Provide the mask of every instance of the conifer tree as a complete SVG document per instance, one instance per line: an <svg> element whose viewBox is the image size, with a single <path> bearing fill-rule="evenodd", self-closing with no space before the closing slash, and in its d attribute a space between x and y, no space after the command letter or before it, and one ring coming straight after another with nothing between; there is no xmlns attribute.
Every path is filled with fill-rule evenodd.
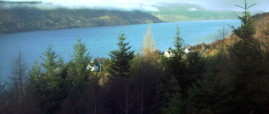
<svg viewBox="0 0 269 114"><path fill-rule="evenodd" d="M52 51L52 47L50 47L45 51L44 56L46 57L41 57L44 62L39 65L40 64L35 64L30 72L30 85L33 90L32 91L36 98L38 99L40 108L44 113L52 114L53 113L57 113L61 106L62 101L65 99L67 93L66 92L64 85L64 79L61 75L63 68L63 63L62 59L59 58L58 57L54 51Z"/></svg>
<svg viewBox="0 0 269 114"><path fill-rule="evenodd" d="M230 96L231 92L230 77L227 73L225 68L227 63L227 60L225 54L224 56L222 52L219 52L218 54L212 57L208 57L205 66L206 71L200 78L199 77L197 82L192 85L188 91L188 98L192 111L198 113L228 113L231 111L230 105L228 103L231 97Z"/></svg>
<svg viewBox="0 0 269 114"><path fill-rule="evenodd" d="M88 52L87 53L87 49L85 43L81 43L83 42L79 39L78 38L77 43L76 45L75 43L73 56L72 58L70 67L68 71L71 76L72 79L77 80L81 80L85 79L85 80L89 79L89 70L87 70L88 63L89 65L90 63L90 56Z"/></svg>
<svg viewBox="0 0 269 114"><path fill-rule="evenodd" d="M233 64L236 69L232 72L236 75L239 76L244 76L240 78L247 79L251 77L245 77L248 76L251 74L259 72L261 69L260 70L262 59L262 52L260 42L259 42L252 36L255 34L255 30L252 17L248 11L249 5L248 7L246 2L245 4L245 7L241 7L244 9L244 15L238 18L242 21L242 25L238 28L233 30L235 31L234 32L241 40L236 43L228 50L230 55L230 57L234 64Z"/></svg>
<svg viewBox="0 0 269 114"><path fill-rule="evenodd" d="M178 26L176 28L176 33L174 45L175 49L173 51L174 56L180 58L183 54L184 52L182 50L183 44L183 40L180 36L180 30Z"/></svg>
<svg viewBox="0 0 269 114"><path fill-rule="evenodd" d="M184 113L184 101L180 93L180 89L178 84L175 78L171 77L166 77L166 79L161 81L163 82L162 83L160 87L159 92L160 92L164 93L159 97L162 97L163 101L163 106L161 106L161 109L164 114L171 114L180 113Z"/></svg>
<svg viewBox="0 0 269 114"><path fill-rule="evenodd" d="M131 61L134 57L134 51L129 50L131 49L131 47L127 45L129 45L129 43L125 42L126 38L124 34L120 34L119 37L119 42L117 44L119 48L119 50L115 50L110 52L111 61L109 69L110 74L114 77L116 76L124 78L129 78L130 72L130 63Z"/></svg>
<svg viewBox="0 0 269 114"><path fill-rule="evenodd" d="M228 50L232 64L230 71L230 74L234 76L232 81L233 87L234 113L249 113L253 112L258 113L262 113L265 108L261 108L259 105L266 106L259 99L266 99L269 97L264 96L265 91L264 90L267 84L263 82L264 78L262 71L262 67L263 53L261 49L261 43L254 38L255 30L252 17L247 9L254 5L248 6L246 2L244 7L238 6L244 9L244 15L238 18L242 21L242 25L238 28L233 31L238 36L240 40L236 43Z"/></svg>
<svg viewBox="0 0 269 114"><path fill-rule="evenodd" d="M69 88L69 94L68 98L70 99L72 104L74 104L74 107L75 113L84 113L85 111L85 109L84 104L85 106L84 100L86 88L87 88L89 83L88 83L91 77L90 76L90 72L87 68L87 67L90 63L90 56L87 50L86 44L84 43L79 39L78 38L77 42L74 47L74 51L73 56L68 68L68 78L70 90Z"/></svg>
<svg viewBox="0 0 269 114"><path fill-rule="evenodd" d="M187 95L186 88L186 78L184 74L185 68L185 62L184 62L182 57L184 53L182 52L183 41L180 36L179 29L179 27L176 28L176 33L174 45L174 49L171 49L172 53L172 56L168 58L164 58L163 60L167 74L167 76L163 77L162 81L161 81L159 93L163 100L164 106L161 106L162 109L164 113L172 114L173 113L184 113L185 111L184 103L185 103L184 99L185 99Z"/></svg>
<svg viewBox="0 0 269 114"><path fill-rule="evenodd" d="M186 86L185 81L186 83L186 77L184 76L184 72L186 67L185 63L182 57L184 53L182 49L183 43L183 41L181 37L180 36L179 27L177 27L176 30L176 34L175 38L174 47L176 49L172 49L172 55L168 60L166 64L167 70L170 74L171 76L175 77L178 82L180 89L180 95L181 93L183 98L184 97L186 96Z"/></svg>

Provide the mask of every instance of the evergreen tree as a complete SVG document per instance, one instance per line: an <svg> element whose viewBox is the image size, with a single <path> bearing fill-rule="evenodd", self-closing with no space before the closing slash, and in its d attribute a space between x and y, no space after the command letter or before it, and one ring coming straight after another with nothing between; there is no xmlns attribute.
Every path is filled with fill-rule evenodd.
<svg viewBox="0 0 269 114"><path fill-rule="evenodd" d="M176 33L174 45L175 49L173 51L174 56L179 58L183 56L182 55L185 53L182 51L183 44L183 40L180 36L180 31L178 25L176 28Z"/></svg>
<svg viewBox="0 0 269 114"><path fill-rule="evenodd" d="M179 85L178 84L175 78L171 77L171 78L166 77L166 79L163 79L161 83L162 83L159 88L160 88L158 92L160 92L162 93L161 96L160 96L163 101L163 106L161 106L161 109L164 114L168 114L185 113L184 110L185 110L184 103L185 103L181 96L180 91Z"/></svg>
<svg viewBox="0 0 269 114"><path fill-rule="evenodd" d="M248 10L249 6L245 2L245 7L238 6L244 9L244 15L238 18L242 21L242 25L238 28L233 31L241 40L234 44L229 50L230 58L232 63L233 63L230 67L230 74L234 76L233 81L232 79L233 85L233 91L234 113L264 113L266 109L266 104L268 109L268 103L267 103L258 99L268 99L268 97L264 94L269 92L265 91L267 83L263 83L266 76L265 77L262 71L262 67L263 53L261 49L261 43L255 39L254 40L255 29L253 24L252 17L247 10Z"/></svg>
<svg viewBox="0 0 269 114"><path fill-rule="evenodd" d="M181 93L183 98L184 97L186 96L186 77L184 76L184 72L186 67L185 63L183 59L183 56L184 52L182 51L183 41L180 36L179 29L179 27L177 27L176 31L176 35L174 45L175 49L172 49L172 56L169 58L168 59L165 64L166 69L169 73L171 76L175 77L178 82L180 88L180 95Z"/></svg>
<svg viewBox="0 0 269 114"><path fill-rule="evenodd" d="M227 56L220 52L220 53L212 57L208 57L205 66L206 72L198 79L197 83L193 84L193 85L188 91L188 99L190 103L190 110L195 113L203 113L208 114L213 113L211 114L220 113L227 113L231 112L230 104L229 103L231 99L230 94L231 94L230 77L226 72Z"/></svg>
<svg viewBox="0 0 269 114"><path fill-rule="evenodd" d="M69 63L68 72L69 90L69 95L68 97L73 105L75 105L73 107L75 112L73 113L84 113L86 109L85 106L85 101L84 99L86 91L87 88L91 77L90 76L90 70L87 69L87 67L90 63L90 57L86 47L85 43L82 43L80 39L78 39L77 42L74 47L74 53L71 62Z"/></svg>
<svg viewBox="0 0 269 114"><path fill-rule="evenodd" d="M126 38L124 34L120 34L119 37L119 42L117 44L119 48L119 50L115 50L110 52L111 61L109 69L110 74L114 77L117 76L124 78L129 78L130 72L130 63L131 61L134 57L134 51L130 51L131 47L127 45L129 45L130 44L125 42Z"/></svg>
<svg viewBox="0 0 269 114"><path fill-rule="evenodd" d="M184 73L186 66L184 61L183 60L183 56L184 52L182 51L183 41L180 37L179 28L178 26L176 29L176 35L174 45L175 49L171 49L172 53L172 56L168 58L163 58L163 60L162 61L165 67L167 74L167 76L163 77L160 86L161 86L159 92L160 96L162 96L162 101L164 105L160 107L162 109L164 113L185 113L185 109L184 105L187 94L186 90L186 78L184 74Z"/></svg>
<svg viewBox="0 0 269 114"><path fill-rule="evenodd" d="M88 69L87 71L87 67L90 63L90 57L88 51L87 53L87 49L85 43L82 43L80 39L79 40L78 38L77 43L74 47L75 52L74 50L73 58L72 58L69 70L68 70L70 75L73 77L70 77L74 80L81 80L85 79L85 80L89 79L89 73L90 73Z"/></svg>
<svg viewBox="0 0 269 114"><path fill-rule="evenodd" d="M35 96L39 101L39 105L41 110L46 113L50 114L55 113L60 109L62 102L65 99L66 95L66 91L64 85L64 79L61 75L63 70L63 62L60 58L56 61L55 59L58 57L51 47L50 47L45 51L44 56L46 57L42 57L42 58L44 62L39 65L37 64L34 65L30 73L30 85L32 88L33 93Z"/></svg>
<svg viewBox="0 0 269 114"><path fill-rule="evenodd" d="M200 80L199 80L197 84L196 84L188 91L189 95L189 99L191 106L192 111L197 113L212 114L226 113L230 112L230 109L228 105L227 104L230 99L229 97L230 93L229 86L228 88L227 83L224 83L223 78L223 77L215 75L206 75Z"/></svg>

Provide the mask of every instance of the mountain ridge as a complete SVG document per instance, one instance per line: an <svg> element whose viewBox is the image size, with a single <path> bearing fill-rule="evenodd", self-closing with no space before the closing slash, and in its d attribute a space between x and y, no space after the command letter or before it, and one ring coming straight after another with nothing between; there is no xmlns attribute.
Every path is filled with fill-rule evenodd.
<svg viewBox="0 0 269 114"><path fill-rule="evenodd" d="M125 25L136 24L157 23L164 22L151 14L139 11L128 11L112 10L90 9L69 9L65 8L47 9L46 10L30 7L17 7L15 8L0 8L0 15L1 13L0 22L0 33L8 33L21 32L41 30L53 30L57 29L76 28L94 27L101 26L106 26Z"/></svg>
<svg viewBox="0 0 269 114"><path fill-rule="evenodd" d="M149 10L149 13L157 17L162 20L169 22L186 21L208 20L222 20L239 19L236 17L242 13L238 11L228 10L212 10L204 8L198 5L190 4L174 3L176 4L163 4L155 6L155 7L160 10L156 12L150 12ZM260 13L263 11L253 11L252 13L257 14L255 13Z"/></svg>

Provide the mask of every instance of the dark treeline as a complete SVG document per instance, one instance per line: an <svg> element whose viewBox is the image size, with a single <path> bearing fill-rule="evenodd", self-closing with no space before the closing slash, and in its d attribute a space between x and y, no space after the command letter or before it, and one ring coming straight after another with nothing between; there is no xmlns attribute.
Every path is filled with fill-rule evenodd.
<svg viewBox="0 0 269 114"><path fill-rule="evenodd" d="M44 53L41 63L37 63L30 69L29 73L26 72L27 67L23 60L21 53L14 62L14 66L11 85L7 88L5 83L0 83L0 112L11 114L33 114L44 113L51 114L55 113L64 114L71 114L75 113L82 114L86 113L95 114L201 114L264 114L268 113L269 105L269 57L268 44L263 44L253 38L255 31L251 16L246 10L241 18L242 24L239 28L234 29L234 33L240 40L227 48L221 49L216 55L204 57L198 52L183 53L182 49L184 44L180 36L178 27L175 37L174 47L170 51L171 57L166 57L161 55L155 49L151 32L147 32L144 42L143 52L139 54L135 54L128 43L124 34L119 34L118 50L111 51L109 59L96 60L94 64L102 61L102 71L91 71L88 66L91 62L91 58L84 43L79 40L75 46L71 61L66 64L63 61L50 46Z"/></svg>

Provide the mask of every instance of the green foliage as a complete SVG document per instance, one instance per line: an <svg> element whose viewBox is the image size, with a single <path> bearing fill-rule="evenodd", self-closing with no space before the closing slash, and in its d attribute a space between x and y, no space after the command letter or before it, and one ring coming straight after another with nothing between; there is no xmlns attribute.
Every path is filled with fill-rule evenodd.
<svg viewBox="0 0 269 114"><path fill-rule="evenodd" d="M253 18L250 14L249 12L245 11L243 16L239 17L240 21L241 19L242 24L239 28L235 29L234 28L234 33L241 39L245 41L245 40L249 40L253 39L253 35L255 34L255 29L253 23Z"/></svg>
<svg viewBox="0 0 269 114"><path fill-rule="evenodd" d="M186 66L185 62L183 58L184 53L182 49L183 44L182 40L179 35L179 29L177 26L177 30L174 44L175 48L176 49L172 49L172 56L166 59L164 63L166 71L170 74L168 75L174 76L178 82L179 85L181 89L180 88L180 92L185 98L186 94L186 78L184 74L185 69L186 71Z"/></svg>
<svg viewBox="0 0 269 114"><path fill-rule="evenodd" d="M231 77L227 72L228 61L227 56L226 54L220 52L215 55L211 57L207 57L204 61L204 72L193 85L188 91L188 98L190 105L190 106L189 110L194 113L203 113L207 114L224 113L229 113L231 112L231 108L230 104L231 100L232 97L230 96L232 88L231 83Z"/></svg>
<svg viewBox="0 0 269 114"><path fill-rule="evenodd" d="M184 113L184 102L180 93L179 94L180 89L178 83L174 77L172 76L163 76L160 83L158 92L160 99L163 99L160 101L164 101L162 103L161 109L164 114L171 114L180 113Z"/></svg>
<svg viewBox="0 0 269 114"><path fill-rule="evenodd" d="M187 78L189 79L186 79L190 81L188 82L194 82L196 79L201 77L205 71L204 65L205 67L205 61L198 52L191 52L187 54L186 57L185 64L186 62L186 69L185 73L188 77Z"/></svg>
<svg viewBox="0 0 269 114"><path fill-rule="evenodd" d="M55 59L58 57L54 51L52 51L52 47L50 47L45 51L44 56L46 57L41 57L44 62L45 63L41 63L41 66L44 68L46 76L43 77L46 78L60 78L57 76L54 75L59 75L61 73L63 62L64 61L60 58L56 61Z"/></svg>
<svg viewBox="0 0 269 114"><path fill-rule="evenodd" d="M167 59L169 60L165 63L167 68L166 68L171 74L172 75L176 76L176 78L179 78L178 75L182 75L182 71L184 70L185 66L184 61L182 57L184 53L182 50L182 46L183 46L182 40L179 35L179 29L177 26L177 30L174 44L175 48L176 49L172 49L172 54L173 56Z"/></svg>
<svg viewBox="0 0 269 114"><path fill-rule="evenodd" d="M30 83L32 84L36 82L38 79L39 81L39 79L41 76L41 68L39 64L37 63L39 62L35 62L32 67L32 68L29 73L30 77Z"/></svg>
<svg viewBox="0 0 269 114"><path fill-rule="evenodd" d="M204 77L195 84L193 88L192 88L188 91L189 95L189 99L194 111L195 111L206 114L212 114L229 112L229 110L230 110L228 105L225 105L228 103L230 92L229 88L227 85L227 83L224 83L223 78L223 77L216 75L205 75Z"/></svg>
<svg viewBox="0 0 269 114"><path fill-rule="evenodd" d="M64 78L60 75L63 71L63 62L60 58L56 61L57 56L50 46L45 52L44 55L46 57L42 57L42 58L44 62L39 65L38 64L34 65L30 73L30 86L31 86L33 90L32 91L35 97L38 99L40 108L43 112L51 114L53 113L57 113L57 112L61 106L63 99L65 99L66 95L66 91L64 87Z"/></svg>
<svg viewBox="0 0 269 114"><path fill-rule="evenodd" d="M51 47L46 50L42 58L43 62L34 64L30 72L29 83L27 87L28 101L25 106L30 110L35 110L28 113L41 113L31 106L38 104L41 111L51 114L56 113L91 113L104 114L108 113L117 114L123 113L134 114L168 114L189 113L194 114L198 113L207 114L224 114L237 113L241 114L256 113L267 114L269 107L269 76L269 54L261 49L261 44L253 38L255 31L251 17L248 12L244 12L244 16L240 17L242 21L242 26L234 30L234 33L241 39L228 48L227 52L223 50L216 54L211 56L203 57L197 52L191 52L187 54L182 51L183 43L178 28L175 36L174 49L171 49L172 56L170 57L152 55L151 57L139 56L141 55L134 56L134 52L126 41L125 34L119 34L118 50L111 51L110 55L111 59L95 59L94 65L102 60L104 72L90 72L87 67L91 59L87 51L86 45L79 40L74 47L74 52L71 61L67 64L63 64L63 60L58 57ZM5 84L0 83L0 112L11 113L14 108L12 96L13 90L9 92ZM103 15L98 13L88 14L89 18L98 16L98 18L105 20L110 19L112 15ZM99 75L109 76L108 71L112 78L100 85L100 80ZM50 13L51 16L58 17L54 13ZM57 9L57 11L65 12L65 10ZM74 18L66 18L66 22ZM53 21L61 22L60 18ZM31 19L30 16L26 19Z"/></svg>
<svg viewBox="0 0 269 114"><path fill-rule="evenodd" d="M162 62L164 65L168 76L164 77L163 78L161 82L159 93L163 98L163 101L166 105L162 106L164 114L165 113L171 114L174 113L183 113L185 112L184 101L183 99L185 99L187 95L186 91L187 89L187 81L184 72L186 69L186 64L183 58L184 52L182 51L183 41L180 37L179 29L177 26L176 33L175 41L174 43L175 49L172 49L172 56L168 58L162 58Z"/></svg>
<svg viewBox="0 0 269 114"><path fill-rule="evenodd" d="M268 77L264 73L263 68L262 70L263 64L263 52L261 48L261 43L255 39L254 39L253 35L255 34L255 29L252 20L251 16L247 10L247 5L245 2L245 11L243 16L238 18L242 21L242 25L238 28L233 31L241 40L236 43L228 50L231 63L230 69L231 67L229 74L233 75L232 82L232 87L233 105L233 112L240 113L248 113L252 112L263 113L265 112L265 107L261 108L259 105L266 106L263 101L257 99L265 99L269 98L259 94L266 93L268 92L263 90L268 89L266 85L268 85L262 81ZM263 87L260 86L262 83Z"/></svg>
<svg viewBox="0 0 269 114"><path fill-rule="evenodd" d="M173 54L175 54L176 58L178 56L182 56L183 54L182 48L183 46L183 40L180 36L180 30L178 25L176 28L176 33L174 45L175 49L173 50Z"/></svg>
<svg viewBox="0 0 269 114"><path fill-rule="evenodd" d="M253 73L257 73L261 71L261 69L263 57L260 43L256 40L255 39L251 39L247 41L240 41L233 45L229 50L231 60L233 63L235 70L233 73L236 73L236 75L240 75L245 77L244 75L252 74Z"/></svg>
<svg viewBox="0 0 269 114"><path fill-rule="evenodd" d="M183 109L184 111L184 102L181 98L180 94L178 93L174 93L176 94L173 94L169 100L169 103L167 108L165 109L164 110L164 114L178 114L176 113L180 114L183 114L184 113Z"/></svg>
<svg viewBox="0 0 269 114"><path fill-rule="evenodd" d="M83 99L85 94L85 90L86 90L88 86L88 82L93 78L91 77L90 76L90 72L91 71L87 70L87 67L90 63L90 57L86 47L85 43L82 43L80 39L78 39L77 42L74 47L74 51L72 59L68 67L68 73L69 91L68 98L69 98L72 104L74 104L74 108L76 113L83 113L84 110L85 112L85 108L83 106Z"/></svg>
<svg viewBox="0 0 269 114"><path fill-rule="evenodd" d="M69 74L73 80L78 80L89 79L89 77L88 77L90 72L89 71L88 69L87 71L87 67L90 63L90 57L88 51L87 53L87 49L85 43L82 43L80 39L78 39L77 43L74 47L74 52L73 57L71 61L69 71L68 69Z"/></svg>
<svg viewBox="0 0 269 114"><path fill-rule="evenodd" d="M119 48L119 50L117 50L111 51L110 55L111 59L110 67L109 71L112 76L118 76L124 78L129 78L130 72L130 63L131 61L134 57L134 51L130 51L131 47L127 45L129 45L130 44L125 42L126 38L124 34L120 34L119 37L119 42L117 44Z"/></svg>

